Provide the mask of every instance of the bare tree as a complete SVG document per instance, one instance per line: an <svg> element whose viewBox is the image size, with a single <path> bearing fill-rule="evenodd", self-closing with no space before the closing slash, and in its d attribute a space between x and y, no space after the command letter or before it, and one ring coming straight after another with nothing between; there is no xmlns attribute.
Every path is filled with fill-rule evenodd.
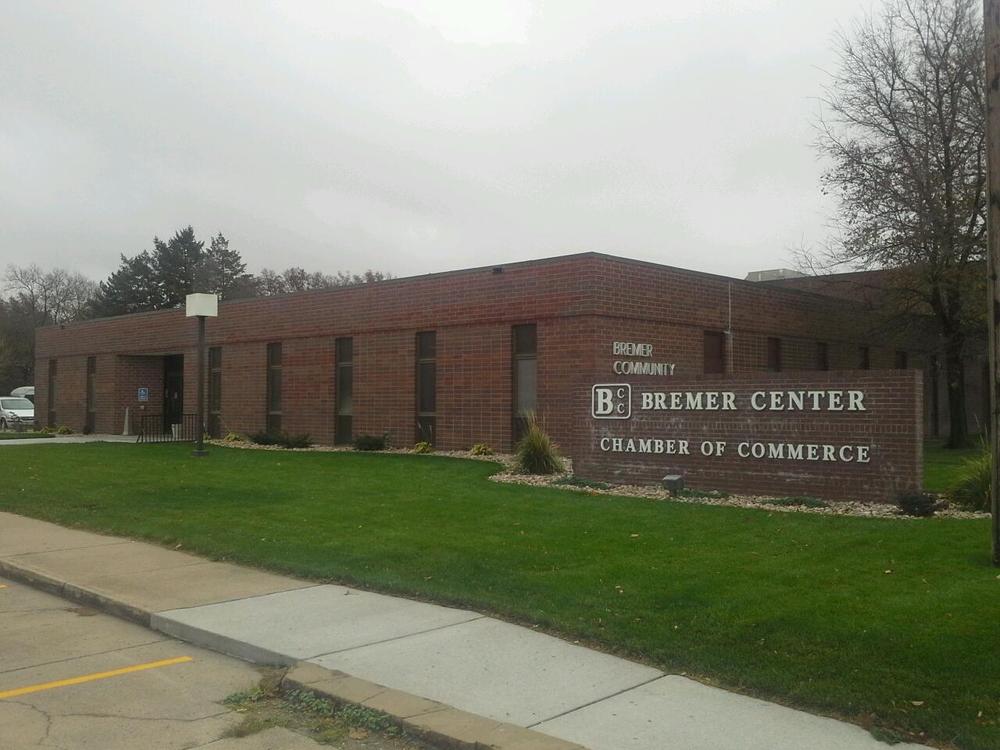
<svg viewBox="0 0 1000 750"><path fill-rule="evenodd" d="M34 368L34 329L39 326L77 320L88 316L91 299L98 288L95 283L80 274L58 269L46 271L36 265L7 267L2 286L8 297L0 300L0 392L7 393L10 387L32 384Z"/></svg>
<svg viewBox="0 0 1000 750"><path fill-rule="evenodd" d="M65 322L86 317L90 302L97 289L97 284L79 273L58 269L46 271L33 264L28 266L8 266L5 277L5 288L10 296L9 303L19 308L36 321L36 325Z"/></svg>
<svg viewBox="0 0 1000 750"><path fill-rule="evenodd" d="M963 363L969 333L980 327L985 243L985 98L982 20L976 0L888 0L879 16L868 16L837 36L839 66L825 94L818 146L833 164L823 176L824 189L840 200L839 236L828 252L828 261L859 269L896 269L900 283L892 290L901 304L934 316L940 333L946 377L950 418L949 447L960 447L968 442Z"/></svg>

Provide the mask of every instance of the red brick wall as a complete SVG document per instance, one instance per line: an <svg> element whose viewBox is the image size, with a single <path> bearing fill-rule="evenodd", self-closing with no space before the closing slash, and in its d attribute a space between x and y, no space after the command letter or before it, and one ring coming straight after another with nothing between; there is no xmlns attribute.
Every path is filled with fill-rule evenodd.
<svg viewBox="0 0 1000 750"><path fill-rule="evenodd" d="M766 337L781 336L785 369L815 367L815 341L828 341L831 367L854 367L859 342L871 343L873 366L891 365L896 344L879 340L841 301L665 267L591 254L505 266L501 274L488 268L390 281L361 287L222 303L219 318L207 321L207 344L222 347L222 431L253 432L265 428L266 345L273 341L282 343L283 430L311 434L316 441L332 443L335 415L334 338L354 337L354 434L388 432L394 445L412 445L415 437L415 333L437 331L437 444L443 449L462 449L481 441L503 451L511 447L511 325L535 322L538 331L539 415L553 435L570 454L580 446L578 419L587 412L588 385L610 378L611 340L651 341L658 359L677 363L677 378L701 374L704 330L726 330L732 313L734 371L759 371L766 366ZM197 323L175 310L41 328L37 334L39 404L45 402L47 359L59 359L58 420L82 428L86 355L99 355L98 383L102 389L97 416L98 431L119 432L126 406L136 408L135 393L140 384L152 388L147 412L159 413L162 407L162 357L171 354L185 355L185 412L194 413L196 402L194 341Z"/></svg>
<svg viewBox="0 0 1000 750"><path fill-rule="evenodd" d="M511 328L506 324L437 328L437 415L438 445L446 449L466 449L476 443L485 443L498 450L510 445L512 388L511 375Z"/></svg>
<svg viewBox="0 0 1000 750"><path fill-rule="evenodd" d="M690 488L752 494L805 495L824 498L892 502L900 491L919 489L922 481L921 372L888 371L879 373L846 372L742 375L727 377L703 377L653 384L648 380L632 384L630 419L594 419L588 414L579 420L579 433L583 436L574 455L575 471L585 478L639 484L658 482L666 474L681 474ZM754 391L848 390L863 391L865 411L813 411L754 411L748 404ZM743 441L837 445L870 446L869 463L820 460L803 460L739 457L736 446ZM726 391L735 393L736 411L641 411L641 393L648 392ZM690 456L602 451L601 438L651 438L687 440ZM704 456L699 448L703 441L727 443L723 456Z"/></svg>
<svg viewBox="0 0 1000 750"><path fill-rule="evenodd" d="M162 414L164 378L164 363L161 357L120 356L114 358L116 370L101 367L104 360L109 358L101 357L98 364L98 381L104 388L106 383L114 388L114 403L106 405L99 405L96 422L96 430L100 433L118 433L124 428L125 408L129 408L130 432L135 433L140 423L141 414ZM149 388L149 401L143 402L138 401L138 389L141 387ZM112 373L116 373L116 380L111 377Z"/></svg>

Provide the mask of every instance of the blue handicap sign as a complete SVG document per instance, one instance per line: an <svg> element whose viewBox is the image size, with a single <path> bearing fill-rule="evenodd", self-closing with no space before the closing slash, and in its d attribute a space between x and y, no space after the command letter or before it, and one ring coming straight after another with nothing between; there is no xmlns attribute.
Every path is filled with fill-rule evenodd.
<svg viewBox="0 0 1000 750"><path fill-rule="evenodd" d="M139 387L138 390L138 401L143 402L147 402L149 399L149 387Z"/></svg>

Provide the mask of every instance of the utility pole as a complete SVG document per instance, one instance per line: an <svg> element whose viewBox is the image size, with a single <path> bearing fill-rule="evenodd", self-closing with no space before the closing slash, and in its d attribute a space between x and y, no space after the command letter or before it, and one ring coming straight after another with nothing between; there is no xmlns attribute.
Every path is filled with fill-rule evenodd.
<svg viewBox="0 0 1000 750"><path fill-rule="evenodd" d="M984 28L987 98L986 126L987 130L988 210L988 245L987 260L990 387L990 449L992 458L991 507L992 518L991 529L992 562L1000 567L1000 368L1000 285L997 280L1000 269L1000 0L984 0Z"/></svg>

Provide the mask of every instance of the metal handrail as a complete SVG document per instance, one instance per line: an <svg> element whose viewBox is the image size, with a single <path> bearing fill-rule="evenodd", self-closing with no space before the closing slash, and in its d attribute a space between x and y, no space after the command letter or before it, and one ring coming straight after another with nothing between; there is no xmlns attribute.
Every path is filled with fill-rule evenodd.
<svg viewBox="0 0 1000 750"><path fill-rule="evenodd" d="M138 416L137 435L137 443L193 442L197 439L198 431L197 427L198 423L197 414L183 414L176 418L178 420L168 424L166 416L159 414L142 414Z"/></svg>

